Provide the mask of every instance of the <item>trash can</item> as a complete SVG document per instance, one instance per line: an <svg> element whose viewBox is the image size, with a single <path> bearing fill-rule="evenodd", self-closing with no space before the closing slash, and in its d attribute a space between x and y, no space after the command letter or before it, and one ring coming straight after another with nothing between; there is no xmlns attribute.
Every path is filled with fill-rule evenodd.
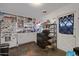
<svg viewBox="0 0 79 59"><path fill-rule="evenodd" d="M73 47L73 51L75 51L76 55L79 56L79 47L75 47L74 49Z"/></svg>
<svg viewBox="0 0 79 59"><path fill-rule="evenodd" d="M67 51L66 56L76 56L75 52L73 51Z"/></svg>
<svg viewBox="0 0 79 59"><path fill-rule="evenodd" d="M7 43L3 44L0 44L0 56L8 56L9 54L9 44Z"/></svg>

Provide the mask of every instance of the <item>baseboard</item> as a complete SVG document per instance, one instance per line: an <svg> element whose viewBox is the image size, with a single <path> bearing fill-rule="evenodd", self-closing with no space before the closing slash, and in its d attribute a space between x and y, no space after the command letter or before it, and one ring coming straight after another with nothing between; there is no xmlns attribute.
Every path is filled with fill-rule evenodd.
<svg viewBox="0 0 79 59"><path fill-rule="evenodd" d="M19 46L22 46L28 44L35 43L35 41L30 41L32 42L22 43L24 44L19 44Z"/></svg>
<svg viewBox="0 0 79 59"><path fill-rule="evenodd" d="M17 46L11 47L10 49L18 48L18 46L21 46L33 43L35 43L35 41L31 41L31 42L20 44Z"/></svg>

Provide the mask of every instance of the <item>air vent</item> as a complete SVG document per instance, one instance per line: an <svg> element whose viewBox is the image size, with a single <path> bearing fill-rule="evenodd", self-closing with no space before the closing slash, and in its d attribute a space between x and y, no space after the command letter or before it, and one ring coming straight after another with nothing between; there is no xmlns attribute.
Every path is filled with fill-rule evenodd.
<svg viewBox="0 0 79 59"><path fill-rule="evenodd" d="M47 13L47 11L45 10L43 10L42 13Z"/></svg>

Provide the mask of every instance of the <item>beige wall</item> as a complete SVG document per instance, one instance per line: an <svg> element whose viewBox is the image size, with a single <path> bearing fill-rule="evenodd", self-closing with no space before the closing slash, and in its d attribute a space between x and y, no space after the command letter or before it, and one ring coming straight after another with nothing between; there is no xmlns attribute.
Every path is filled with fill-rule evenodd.
<svg viewBox="0 0 79 59"><path fill-rule="evenodd" d="M51 22L53 22L53 19L57 19L55 20L57 23L57 47L60 49L65 50L63 51L74 50L72 49L76 46L79 46L79 36L78 38L79 34L79 18L78 20L79 16L79 10L78 12L79 8L79 4L71 4L67 6L66 6L55 11L45 16L46 17L42 19L50 19ZM64 15L71 14L69 13L74 13L75 17L74 15L74 34L72 35L68 35L59 33L59 30L58 23L59 25L58 18Z"/></svg>

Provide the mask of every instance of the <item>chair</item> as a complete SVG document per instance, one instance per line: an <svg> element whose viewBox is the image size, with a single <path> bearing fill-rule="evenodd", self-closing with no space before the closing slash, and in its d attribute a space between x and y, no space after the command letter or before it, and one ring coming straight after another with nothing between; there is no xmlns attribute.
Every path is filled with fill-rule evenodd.
<svg viewBox="0 0 79 59"><path fill-rule="evenodd" d="M51 45L51 44L48 40L50 39L49 35L48 37L49 31L45 30L41 33L38 33L37 36L37 45L42 48L44 49L47 45Z"/></svg>

